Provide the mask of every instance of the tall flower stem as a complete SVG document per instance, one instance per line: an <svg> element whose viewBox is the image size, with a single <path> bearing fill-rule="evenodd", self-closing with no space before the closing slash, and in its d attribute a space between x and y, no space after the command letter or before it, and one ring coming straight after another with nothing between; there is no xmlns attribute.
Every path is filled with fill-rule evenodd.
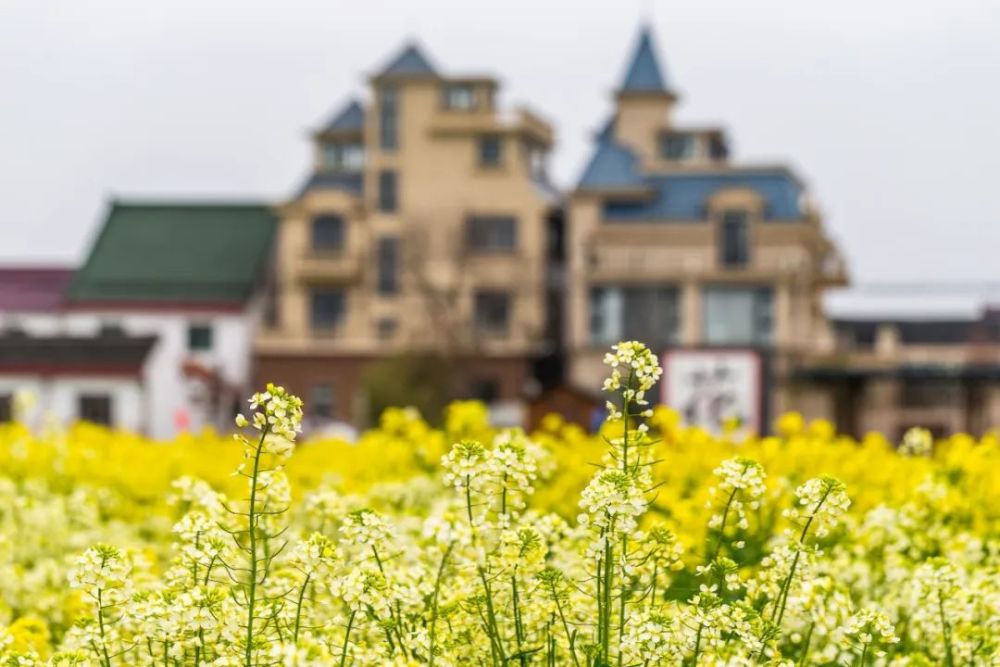
<svg viewBox="0 0 1000 667"><path fill-rule="evenodd" d="M251 490L247 517L248 521L250 563L249 564L249 581L247 595L247 606L248 610L246 636L245 667L253 667L253 658L252 651L257 581L258 572L257 543L257 521L256 500L261 457L265 440L270 430L270 426L266 426L262 429L260 437L255 448L253 468L251 479Z"/></svg>
<svg viewBox="0 0 1000 667"><path fill-rule="evenodd" d="M349 639L356 613L357 612L352 610L348 620L348 622L345 633L345 636L342 648L340 663L339 662L340 667L344 667L346 663L346 660L349 643Z"/></svg>
<svg viewBox="0 0 1000 667"><path fill-rule="evenodd" d="M435 663L436 628L438 613L439 593L444 571L449 557L454 547L454 542L450 542L442 557L438 570L432 598L431 621L429 633L429 650L428 663L429 667L433 667Z"/></svg>

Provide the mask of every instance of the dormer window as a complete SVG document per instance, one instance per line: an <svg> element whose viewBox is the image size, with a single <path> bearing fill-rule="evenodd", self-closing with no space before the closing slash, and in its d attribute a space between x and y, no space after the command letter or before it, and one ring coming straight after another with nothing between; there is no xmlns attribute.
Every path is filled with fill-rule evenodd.
<svg viewBox="0 0 1000 667"><path fill-rule="evenodd" d="M363 170L365 154L363 145L359 143L335 143L324 145L322 159L324 168L328 170L341 171L350 171L354 172Z"/></svg>
<svg viewBox="0 0 1000 667"><path fill-rule="evenodd" d="M668 133L662 136L661 143L661 154L664 159L675 161L690 159L694 156L696 147L695 135L686 133Z"/></svg>
<svg viewBox="0 0 1000 667"><path fill-rule="evenodd" d="M748 213L743 210L734 209L724 211L721 218L719 232L719 260L721 265L726 268L743 268L748 265L750 257L750 243Z"/></svg>
<svg viewBox="0 0 1000 667"><path fill-rule="evenodd" d="M447 110L465 111L472 110L475 106L475 101L474 92L472 86L465 84L452 84L445 86L443 94L444 105Z"/></svg>

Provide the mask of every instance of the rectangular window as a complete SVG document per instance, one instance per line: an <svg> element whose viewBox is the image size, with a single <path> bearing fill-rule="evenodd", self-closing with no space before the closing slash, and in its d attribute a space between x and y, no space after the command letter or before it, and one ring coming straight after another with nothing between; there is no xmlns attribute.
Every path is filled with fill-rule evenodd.
<svg viewBox="0 0 1000 667"><path fill-rule="evenodd" d="M719 230L719 259L722 266L728 268L738 268L745 267L749 262L750 249L748 216L745 211L735 210L727 210L723 214Z"/></svg>
<svg viewBox="0 0 1000 667"><path fill-rule="evenodd" d="M399 261L398 252L399 240L394 237L383 237L378 240L377 249L377 291L383 295L392 295L398 292L398 265Z"/></svg>
<svg viewBox="0 0 1000 667"><path fill-rule="evenodd" d="M203 323L198 324L190 324L188 327L188 350L193 351L204 351L211 350L213 345L213 329L211 324Z"/></svg>
<svg viewBox="0 0 1000 667"><path fill-rule="evenodd" d="M310 415L313 419L326 421L333 418L334 410L334 389L332 385L326 384L313 386L310 393L310 399L307 407Z"/></svg>
<svg viewBox="0 0 1000 667"><path fill-rule="evenodd" d="M493 134L488 134L480 137L479 142L479 162L481 166L491 167L495 167L501 164L503 148L503 140L499 135Z"/></svg>
<svg viewBox="0 0 1000 667"><path fill-rule="evenodd" d="M345 316L345 297L342 290L317 289L312 291L310 298L310 322L313 329L323 331L333 330L340 326Z"/></svg>
<svg viewBox="0 0 1000 667"><path fill-rule="evenodd" d="M692 134L676 133L670 133L663 135L661 141L661 153L663 158L669 160L680 160L687 159L693 156L695 145L695 138Z"/></svg>
<svg viewBox="0 0 1000 667"><path fill-rule="evenodd" d="M472 399L488 404L496 402L500 397L500 384L498 379L493 377L483 377L474 379L471 383L470 394Z"/></svg>
<svg viewBox="0 0 1000 667"><path fill-rule="evenodd" d="M81 394L78 400L78 416L81 420L101 425L110 426L112 422L112 400L110 396L106 394Z"/></svg>
<svg viewBox="0 0 1000 667"><path fill-rule="evenodd" d="M900 383L899 405L903 408L928 408L952 406L960 405L963 397L962 385L959 381L950 379L937 379L929 380L910 379Z"/></svg>
<svg viewBox="0 0 1000 667"><path fill-rule="evenodd" d="M590 295L590 321L591 339L594 344L606 345L622 340L639 340L655 348L678 343L679 337L679 292L674 286L620 286L608 285L592 288Z"/></svg>
<svg viewBox="0 0 1000 667"><path fill-rule="evenodd" d="M704 290L704 331L706 343L717 345L770 345L773 337L773 306L772 289L764 287L709 287Z"/></svg>
<svg viewBox="0 0 1000 667"><path fill-rule="evenodd" d="M393 318L380 318L377 322L377 335L380 340L390 340L394 338L397 330L397 321Z"/></svg>
<svg viewBox="0 0 1000 667"><path fill-rule="evenodd" d="M492 335L506 335L509 327L510 311L510 296L507 292L493 291L482 291L475 294L474 311L474 328L477 333Z"/></svg>
<svg viewBox="0 0 1000 667"><path fill-rule="evenodd" d="M343 218L337 215L321 215L313 218L311 225L311 245L313 250L317 252L338 252L344 249L345 226Z"/></svg>
<svg viewBox="0 0 1000 667"><path fill-rule="evenodd" d="M511 251L515 249L517 244L517 219L511 216L472 216L467 221L467 244L469 249L475 251Z"/></svg>
<svg viewBox="0 0 1000 667"><path fill-rule="evenodd" d="M333 171L347 171L356 172L361 170L364 165L364 146L356 143L335 143L324 145L322 154L324 168Z"/></svg>
<svg viewBox="0 0 1000 667"><path fill-rule="evenodd" d="M0 423L9 422L13 420L13 398L11 394L0 394Z"/></svg>
<svg viewBox="0 0 1000 667"><path fill-rule="evenodd" d="M381 149L385 151L394 151L398 149L399 142L398 129L399 107L399 93L394 87L383 87L379 92L379 141Z"/></svg>
<svg viewBox="0 0 1000 667"><path fill-rule="evenodd" d="M464 84L453 84L445 87L443 93L443 99L445 108L451 110L465 111L472 110L475 106L474 92L471 86Z"/></svg>
<svg viewBox="0 0 1000 667"><path fill-rule="evenodd" d="M378 209L383 212L396 212L398 205L398 176L395 171L387 170L379 171L378 190Z"/></svg>

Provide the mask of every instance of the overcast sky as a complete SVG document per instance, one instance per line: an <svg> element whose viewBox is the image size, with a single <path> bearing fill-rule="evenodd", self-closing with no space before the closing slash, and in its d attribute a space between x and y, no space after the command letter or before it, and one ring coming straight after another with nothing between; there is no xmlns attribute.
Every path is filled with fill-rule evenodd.
<svg viewBox="0 0 1000 667"><path fill-rule="evenodd" d="M1000 3L989 0L841 0L821 3L798 0L700 0L585 2L578 0L505 0L487 3L469 0L264 1L236 0L0 0L0 262L75 262L82 258L111 196L282 198L289 194L305 173L309 158L307 133L352 95L364 93L365 78L409 37L417 37L445 73L487 72L501 77L506 103L531 105L558 127L552 172L561 186L575 182L589 153L592 132L610 110L610 92L620 77L643 17L653 24L665 70L682 96L679 121L727 126L739 162L788 161L810 185L857 281L1000 281Z"/></svg>

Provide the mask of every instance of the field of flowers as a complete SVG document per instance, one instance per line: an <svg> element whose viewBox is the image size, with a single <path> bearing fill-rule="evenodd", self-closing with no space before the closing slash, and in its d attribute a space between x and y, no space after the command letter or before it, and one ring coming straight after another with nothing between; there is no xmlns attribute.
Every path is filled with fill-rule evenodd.
<svg viewBox="0 0 1000 667"><path fill-rule="evenodd" d="M411 410L392 409L356 443L295 440L303 406L279 387L267 387L237 422L237 437L202 433L165 444L84 424L34 433L18 424L0 426L0 665L216 665L648 666L653 665L1000 665L1000 442L994 434L978 440L959 434L937 442L919 428L895 444L874 433L860 442L836 435L830 425L786 414L772 437L716 436L680 424L677 415L644 399L660 372L653 354L637 343L622 343L608 355L608 422L597 436L550 416L536 433L491 429L482 404L452 404L442 428L433 429Z"/></svg>

